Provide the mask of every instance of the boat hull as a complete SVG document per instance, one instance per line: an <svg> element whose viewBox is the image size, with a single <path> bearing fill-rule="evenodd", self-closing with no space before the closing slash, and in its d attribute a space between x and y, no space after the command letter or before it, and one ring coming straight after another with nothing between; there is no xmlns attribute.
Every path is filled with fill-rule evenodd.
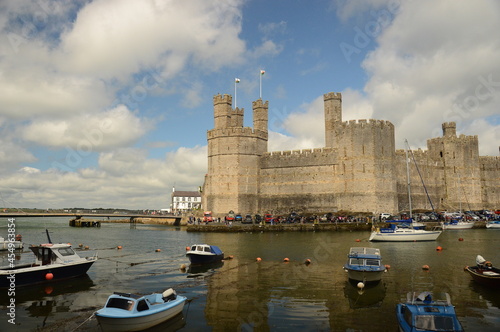
<svg viewBox="0 0 500 332"><path fill-rule="evenodd" d="M11 283L15 283L16 288L17 287L37 284L59 280L68 279L86 274L89 269L95 261L95 259L69 264L54 264L43 266L27 267L15 269L0 269L0 288L6 288L10 287ZM47 276L48 272L52 274L52 278L48 279Z"/></svg>
<svg viewBox="0 0 500 332"><path fill-rule="evenodd" d="M447 224L443 224L443 229L446 230L456 230L471 229L474 225L474 223L464 222L460 222L455 224L453 223Z"/></svg>
<svg viewBox="0 0 500 332"><path fill-rule="evenodd" d="M486 228L491 229L500 229L500 223L496 222L488 222L490 223L486 223Z"/></svg>
<svg viewBox="0 0 500 332"><path fill-rule="evenodd" d="M166 303L170 307L164 310L158 309L149 314L144 314L127 317L120 316L120 317L109 315L105 313L96 312L97 319L103 331L139 331L147 329L160 324L175 317L182 312L186 298L182 296L177 296L176 303L172 307L172 302Z"/></svg>
<svg viewBox="0 0 500 332"><path fill-rule="evenodd" d="M348 269L346 267L346 269L348 273L348 278L351 280L356 281L360 281L366 283L375 283L380 281L385 270L385 269L381 271L364 271Z"/></svg>
<svg viewBox="0 0 500 332"><path fill-rule="evenodd" d="M474 266L471 267L467 266L464 270L469 273L475 282L491 287L496 288L500 288L500 269L494 268L487 270L480 269Z"/></svg>
<svg viewBox="0 0 500 332"><path fill-rule="evenodd" d="M10 245L12 249L23 249L24 245L23 246L23 242L19 241L11 241L13 242L7 241L0 241L0 251L4 251L9 250L9 245Z"/></svg>
<svg viewBox="0 0 500 332"><path fill-rule="evenodd" d="M202 255L194 253L188 253L187 256L192 264L198 265L199 264L210 264L222 261L224 257L224 255L223 254L217 255L218 254L208 255Z"/></svg>
<svg viewBox="0 0 500 332"><path fill-rule="evenodd" d="M390 233L390 232L385 233L377 231L373 231L368 241L379 242L403 242L426 241L434 241L438 238L442 231L432 231L416 230L411 231L398 231Z"/></svg>

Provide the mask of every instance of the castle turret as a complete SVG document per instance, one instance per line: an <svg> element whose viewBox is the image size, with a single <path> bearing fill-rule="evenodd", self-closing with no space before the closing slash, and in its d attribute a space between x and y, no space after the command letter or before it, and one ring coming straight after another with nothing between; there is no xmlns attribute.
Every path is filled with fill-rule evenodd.
<svg viewBox="0 0 500 332"><path fill-rule="evenodd" d="M324 94L324 102L325 124L325 147L333 147L335 143L335 125L342 122L342 97L340 93L329 92L331 93Z"/></svg>
<svg viewBox="0 0 500 332"><path fill-rule="evenodd" d="M232 124L230 123L232 108L232 96L226 94L222 95L218 94L213 97L214 112L215 129L228 127Z"/></svg>
<svg viewBox="0 0 500 332"><path fill-rule="evenodd" d="M454 122L446 122L442 124L443 136L444 137L456 137L456 123Z"/></svg>
<svg viewBox="0 0 500 332"><path fill-rule="evenodd" d="M264 103L261 98L252 103L253 113L253 125L255 130L257 130L262 131L267 133L268 131L268 100Z"/></svg>

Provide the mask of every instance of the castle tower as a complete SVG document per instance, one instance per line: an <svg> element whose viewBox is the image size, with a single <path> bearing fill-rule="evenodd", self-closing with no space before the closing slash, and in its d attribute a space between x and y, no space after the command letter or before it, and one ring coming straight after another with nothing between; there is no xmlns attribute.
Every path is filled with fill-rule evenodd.
<svg viewBox="0 0 500 332"><path fill-rule="evenodd" d="M456 137L456 123L454 122L446 122L442 124L443 136L444 137Z"/></svg>
<svg viewBox="0 0 500 332"><path fill-rule="evenodd" d="M243 109L232 109L232 98L228 95L221 96L214 96L214 112L215 128L207 132L208 149L208 172L205 178L202 197L205 209L211 210L216 217L222 217L232 210L241 214L252 213L258 210L258 202L259 159L261 155L267 151L267 108L268 102L264 103L260 100L253 103L256 114L254 118L254 123L258 128L243 127Z"/></svg>
<svg viewBox="0 0 500 332"><path fill-rule="evenodd" d="M213 97L214 111L215 128L224 128L230 126L230 118L232 110L232 97L226 94L222 95L218 94Z"/></svg>
<svg viewBox="0 0 500 332"><path fill-rule="evenodd" d="M336 125L342 122L342 97L340 93L329 92L331 93L324 94L324 102L325 124L325 147L334 147L336 143L335 140L335 129Z"/></svg>

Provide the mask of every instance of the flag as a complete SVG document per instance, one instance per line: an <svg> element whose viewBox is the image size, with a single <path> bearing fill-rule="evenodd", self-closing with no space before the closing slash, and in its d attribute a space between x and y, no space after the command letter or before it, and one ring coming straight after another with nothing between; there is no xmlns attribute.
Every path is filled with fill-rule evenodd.
<svg viewBox="0 0 500 332"><path fill-rule="evenodd" d="M235 78L235 83L239 83L240 81L240 79L239 78Z"/></svg>
<svg viewBox="0 0 500 332"><path fill-rule="evenodd" d="M260 70L260 74L263 75L265 74L265 70Z"/></svg>

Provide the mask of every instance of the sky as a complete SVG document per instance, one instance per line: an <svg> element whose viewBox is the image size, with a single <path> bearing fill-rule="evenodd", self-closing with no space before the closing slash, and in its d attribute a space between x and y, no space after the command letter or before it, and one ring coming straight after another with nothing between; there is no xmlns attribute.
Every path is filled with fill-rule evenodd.
<svg viewBox="0 0 500 332"><path fill-rule="evenodd" d="M269 151L324 147L323 93L341 92L343 97L343 120L371 118L390 121L395 125L396 148L402 148L406 138L412 148L426 148L426 139L442 136L441 123L456 121L458 134L478 135L480 155L498 156L500 141L500 3L496 0L315 0L17 0L0 0L0 207L53 209L74 207L99 208L161 209L169 207L171 190L197 190L203 183L207 168L207 131L213 128L213 96L220 93L233 95L233 105L245 109L245 126L252 126L251 104L259 98L269 101Z"/></svg>

